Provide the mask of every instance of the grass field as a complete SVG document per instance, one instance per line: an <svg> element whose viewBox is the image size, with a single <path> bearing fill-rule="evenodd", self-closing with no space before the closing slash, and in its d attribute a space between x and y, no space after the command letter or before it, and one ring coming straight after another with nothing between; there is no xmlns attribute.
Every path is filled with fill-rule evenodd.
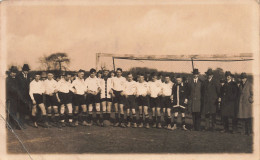
<svg viewBox="0 0 260 160"><path fill-rule="evenodd" d="M152 128L148 129L142 128L124 128L108 126L104 127L95 126L87 127L79 125L78 127L74 128L67 127L61 128L57 128L53 127L48 129L39 127L38 129L28 126L27 130L14 130L30 153L61 153L65 154L82 153L252 153L252 137L240 134L221 133L218 131L213 132L207 131L208 132L199 131L184 131L180 129L172 131L161 129ZM11 131L8 131L7 148L9 153L26 153L19 141L16 138ZM187 118L187 124L191 123L190 119Z"/></svg>

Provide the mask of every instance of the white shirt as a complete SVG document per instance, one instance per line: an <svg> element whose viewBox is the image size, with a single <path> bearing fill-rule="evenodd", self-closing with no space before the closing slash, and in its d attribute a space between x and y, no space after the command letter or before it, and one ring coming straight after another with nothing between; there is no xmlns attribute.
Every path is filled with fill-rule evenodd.
<svg viewBox="0 0 260 160"><path fill-rule="evenodd" d="M131 82L127 81L126 80L124 92L126 95L135 95L137 92L137 82L136 82L132 80Z"/></svg>
<svg viewBox="0 0 260 160"><path fill-rule="evenodd" d="M113 90L118 91L123 91L125 88L126 79L125 78L121 76L122 77L117 78L119 77L113 77L112 80L112 86Z"/></svg>
<svg viewBox="0 0 260 160"><path fill-rule="evenodd" d="M85 80L85 85L87 90L95 92L98 92L98 88L100 88L100 80L96 77L93 78L89 77Z"/></svg>
<svg viewBox="0 0 260 160"><path fill-rule="evenodd" d="M172 92L173 82L168 82L170 83L163 83L162 86L162 94L164 94L166 96L171 96L172 94Z"/></svg>
<svg viewBox="0 0 260 160"><path fill-rule="evenodd" d="M43 94L45 91L45 89L43 81L40 81L40 79L37 83L34 79L30 84L29 89L29 93L32 100L34 100L33 94Z"/></svg>
<svg viewBox="0 0 260 160"><path fill-rule="evenodd" d="M101 91L101 98L111 98L111 94L108 93L111 91L112 87L112 79L110 78L108 78L106 82L104 79L101 79L100 83Z"/></svg>
<svg viewBox="0 0 260 160"><path fill-rule="evenodd" d="M86 90L86 87L84 81L85 83L84 79L80 79L77 77L72 83L72 87L74 87L76 91L76 94L80 95L84 95Z"/></svg>
<svg viewBox="0 0 260 160"><path fill-rule="evenodd" d="M138 82L137 85L137 95L143 95L144 93L146 96L149 90L149 86L147 82L143 82L143 83Z"/></svg>
<svg viewBox="0 0 260 160"><path fill-rule="evenodd" d="M65 93L69 93L69 91L73 91L71 82L69 81L71 80L67 81L66 80L62 78L58 83L57 88L59 92Z"/></svg>
<svg viewBox="0 0 260 160"><path fill-rule="evenodd" d="M149 95L153 98L159 97L158 96L158 94L161 93L162 89L162 83L157 80L158 81L153 82L153 81L148 82L149 86L150 94L152 95Z"/></svg>
<svg viewBox="0 0 260 160"><path fill-rule="evenodd" d="M46 79L44 82L46 94L50 94L54 93L55 89L57 89L58 82L57 81L53 79L51 80Z"/></svg>

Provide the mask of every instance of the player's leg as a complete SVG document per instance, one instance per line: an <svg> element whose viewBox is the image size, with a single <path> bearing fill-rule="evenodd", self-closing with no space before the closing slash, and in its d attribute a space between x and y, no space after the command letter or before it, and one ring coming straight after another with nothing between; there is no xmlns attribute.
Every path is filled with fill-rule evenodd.
<svg viewBox="0 0 260 160"><path fill-rule="evenodd" d="M96 109L96 116L97 120L99 123L102 128L104 126L103 121L103 119L101 115L101 109L99 101L98 103L95 103Z"/></svg>
<svg viewBox="0 0 260 160"><path fill-rule="evenodd" d="M156 109L153 105L153 102L150 102L150 103L152 107L152 127L155 128L156 128Z"/></svg>
<svg viewBox="0 0 260 160"><path fill-rule="evenodd" d="M43 103L40 103L39 106L40 109L42 114L43 123L44 125L43 126L47 128L50 127L47 121L47 118L46 109Z"/></svg>
<svg viewBox="0 0 260 160"><path fill-rule="evenodd" d="M74 127L76 126L72 123L73 121L73 110L72 103L69 103L67 104L68 114L69 125L70 127Z"/></svg>
<svg viewBox="0 0 260 160"><path fill-rule="evenodd" d="M165 120L166 122L167 129L170 129L168 130L172 129L171 122L171 108L167 108L167 119Z"/></svg>
<svg viewBox="0 0 260 160"><path fill-rule="evenodd" d="M124 112L124 105L122 101L121 101L119 105L120 109L120 126L124 128L126 127L125 123Z"/></svg>
<svg viewBox="0 0 260 160"><path fill-rule="evenodd" d="M107 119L111 124L111 114L112 104L112 100L108 101L107 102Z"/></svg>
<svg viewBox="0 0 260 160"><path fill-rule="evenodd" d="M139 126L137 127L142 128L143 126L143 107L141 104L139 107Z"/></svg>
<svg viewBox="0 0 260 160"><path fill-rule="evenodd" d="M172 129L174 130L177 129L177 123L178 111L174 111L174 114L173 125ZM177 108L176 107L176 109L177 109Z"/></svg>
<svg viewBox="0 0 260 160"><path fill-rule="evenodd" d="M182 119L182 129L185 130L189 130L186 128L185 115L185 110L183 108L181 112L182 117L181 121Z"/></svg>
<svg viewBox="0 0 260 160"><path fill-rule="evenodd" d="M52 122L52 111L51 100L51 96L50 95L46 95L46 99L47 113L47 119L49 123Z"/></svg>
<svg viewBox="0 0 260 160"><path fill-rule="evenodd" d="M107 101L105 99L101 99L102 113L104 121L105 120L107 120Z"/></svg>
<svg viewBox="0 0 260 160"><path fill-rule="evenodd" d="M159 107L156 108L157 118L157 127L160 128L161 128L161 108Z"/></svg>
<svg viewBox="0 0 260 160"><path fill-rule="evenodd" d="M78 123L79 119L79 106L77 105L75 105L74 110L74 125L77 126L78 126L78 125L79 121Z"/></svg>
<svg viewBox="0 0 260 160"><path fill-rule="evenodd" d="M148 106L144 106L144 110L145 120L145 125L148 130L150 128L149 123L149 119Z"/></svg>
<svg viewBox="0 0 260 160"><path fill-rule="evenodd" d="M36 104L32 106L32 111L31 116L32 114L32 119L34 127L38 128L37 121L37 116L36 118L37 112L37 105Z"/></svg>
<svg viewBox="0 0 260 160"><path fill-rule="evenodd" d="M63 104L61 104L60 109L60 118L61 126L63 127L67 126L65 124L65 105Z"/></svg>
<svg viewBox="0 0 260 160"><path fill-rule="evenodd" d="M130 112L130 107L127 106L126 112L127 116L126 120L127 124L127 127L131 127L131 123Z"/></svg>
<svg viewBox="0 0 260 160"><path fill-rule="evenodd" d="M136 128L137 127L137 123L136 120L137 122L136 117L136 110L134 105L131 110L132 112L132 119L133 127Z"/></svg>

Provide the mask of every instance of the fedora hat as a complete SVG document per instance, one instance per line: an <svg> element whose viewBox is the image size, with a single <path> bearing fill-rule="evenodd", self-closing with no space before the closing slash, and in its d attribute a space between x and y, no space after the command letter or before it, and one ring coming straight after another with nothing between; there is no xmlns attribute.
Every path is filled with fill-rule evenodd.
<svg viewBox="0 0 260 160"><path fill-rule="evenodd" d="M15 73L19 72L18 71L17 67L15 66L11 66L10 70L8 71Z"/></svg>
<svg viewBox="0 0 260 160"><path fill-rule="evenodd" d="M24 64L22 68L22 71L29 71L30 69L28 64Z"/></svg>
<svg viewBox="0 0 260 160"><path fill-rule="evenodd" d="M240 78L242 79L247 78L247 75L244 71L242 74L241 72Z"/></svg>
<svg viewBox="0 0 260 160"><path fill-rule="evenodd" d="M208 69L207 72L204 73L207 75L213 75L213 70L212 69Z"/></svg>
<svg viewBox="0 0 260 160"><path fill-rule="evenodd" d="M228 76L232 76L231 72L230 71L226 71L225 74L226 78Z"/></svg>
<svg viewBox="0 0 260 160"><path fill-rule="evenodd" d="M195 74L199 74L200 72L199 73L198 69L193 69L193 72L191 73Z"/></svg>

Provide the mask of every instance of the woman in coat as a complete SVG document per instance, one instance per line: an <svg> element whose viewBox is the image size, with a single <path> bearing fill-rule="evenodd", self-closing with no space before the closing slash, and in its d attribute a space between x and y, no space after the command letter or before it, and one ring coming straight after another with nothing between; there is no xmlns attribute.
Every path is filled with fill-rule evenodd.
<svg viewBox="0 0 260 160"><path fill-rule="evenodd" d="M239 100L237 117L238 118L245 122L245 133L246 135L250 135L252 132L252 111L253 95L252 84L247 80L247 76L246 73L242 73L240 77L241 77L241 81L242 81L240 85L239 86Z"/></svg>

